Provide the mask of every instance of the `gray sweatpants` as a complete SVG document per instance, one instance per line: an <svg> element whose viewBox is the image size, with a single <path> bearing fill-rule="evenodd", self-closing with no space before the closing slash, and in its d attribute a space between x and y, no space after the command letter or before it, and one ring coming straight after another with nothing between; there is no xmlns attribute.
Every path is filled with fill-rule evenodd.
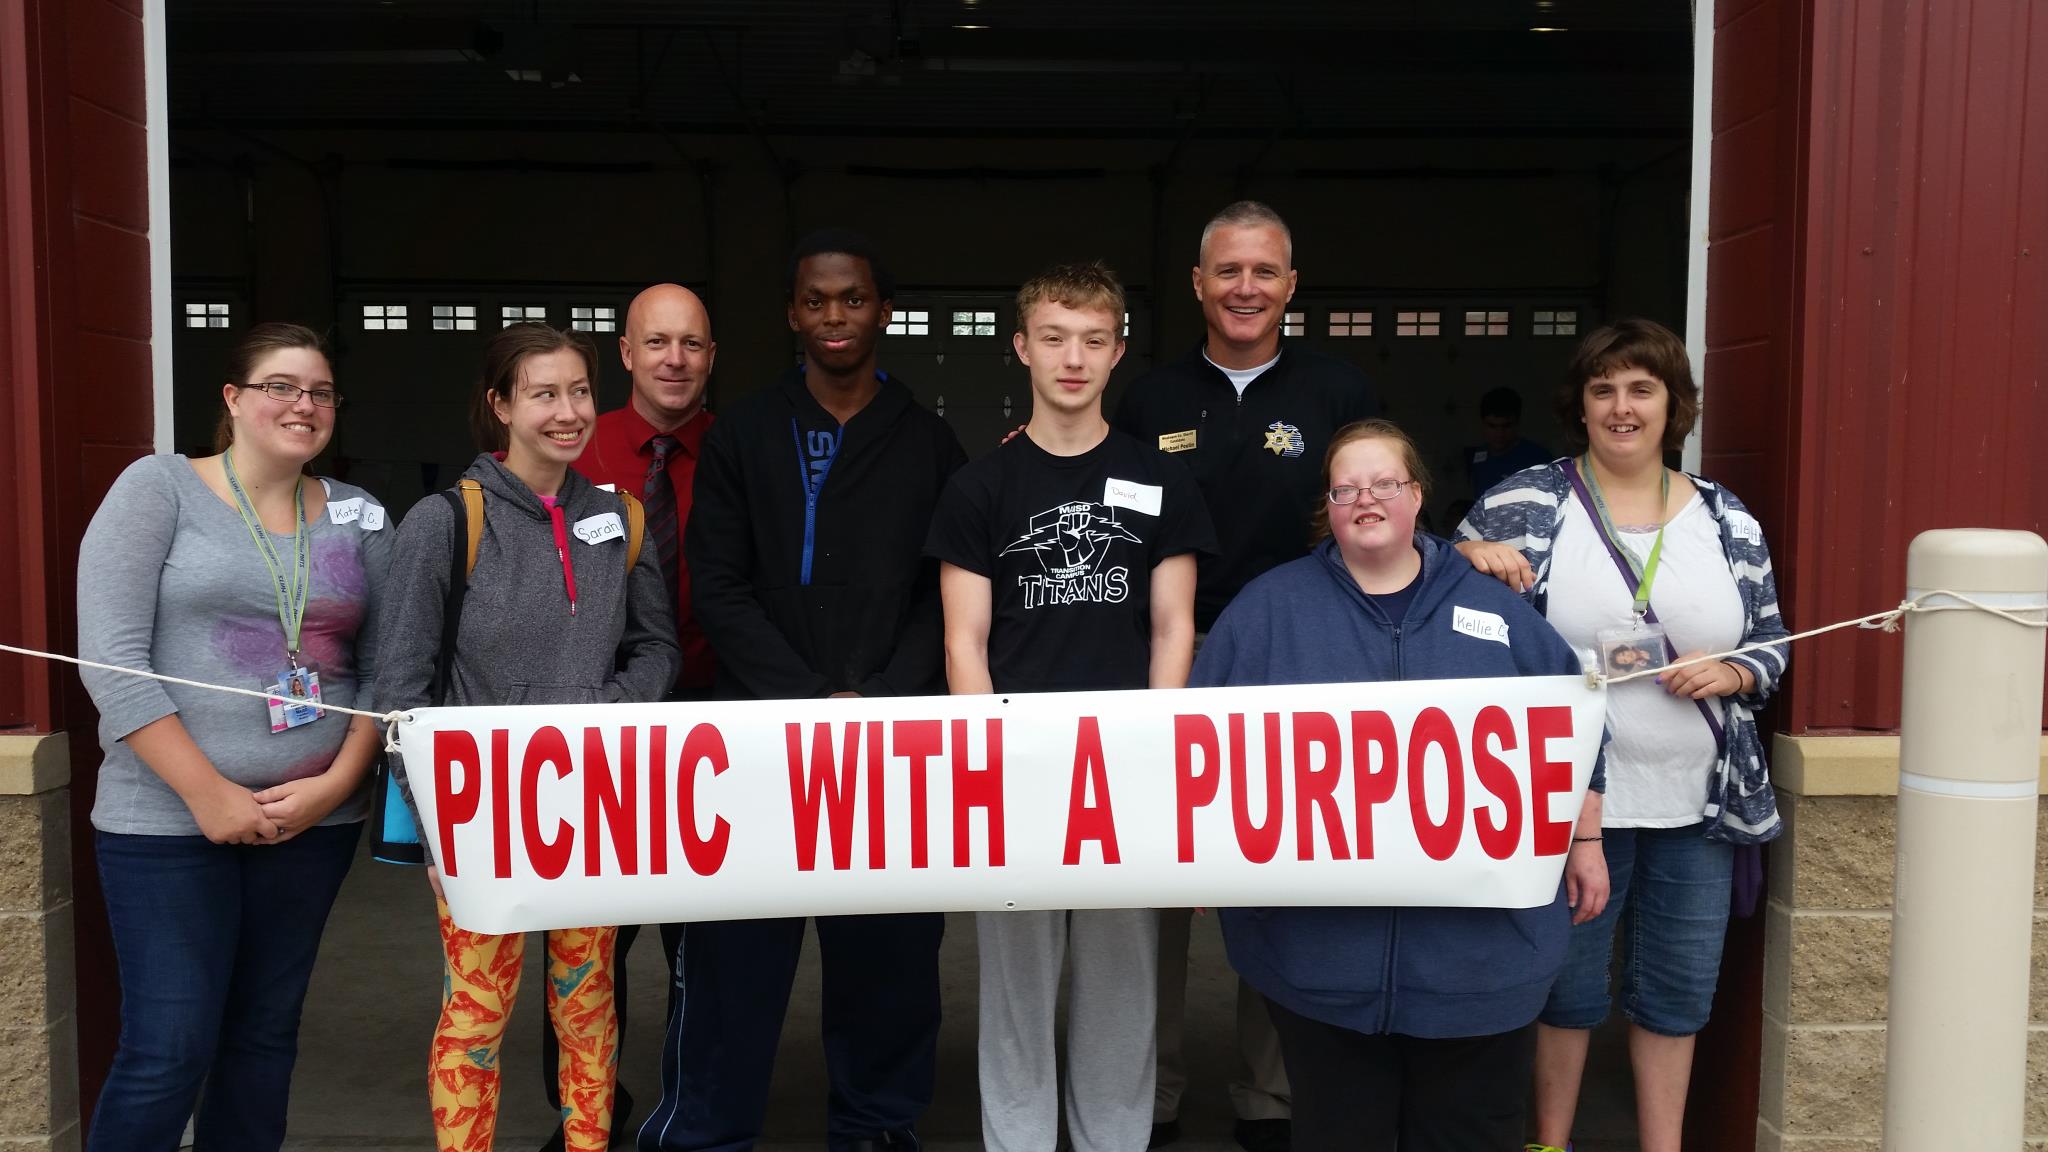
<svg viewBox="0 0 2048 1152"><path fill-rule="evenodd" d="M1063 961L1071 965L1065 1086L1067 1128L1074 1152L1144 1152L1150 1138L1156 1058L1155 1014L1158 918L1154 910L1110 910L987 912L977 914L980 979L979 1079L983 1136L986 1152L1053 1152L1058 1138L1061 1092L1055 1041L1055 1017Z"/></svg>

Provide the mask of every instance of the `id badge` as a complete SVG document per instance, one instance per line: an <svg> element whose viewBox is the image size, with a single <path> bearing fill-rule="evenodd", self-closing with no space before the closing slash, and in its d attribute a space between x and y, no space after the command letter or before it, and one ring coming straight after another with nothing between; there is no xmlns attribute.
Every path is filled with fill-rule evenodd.
<svg viewBox="0 0 2048 1152"><path fill-rule="evenodd" d="M1664 630L1659 624L1638 620L1632 626L1602 630L1595 634L1605 675L1618 676L1663 667L1667 662Z"/></svg>
<svg viewBox="0 0 2048 1152"><path fill-rule="evenodd" d="M294 697L317 702L321 699L318 672L307 668L289 668L280 673L277 682L265 690L279 694L268 701L272 734L280 733L312 722L324 716L324 711L313 704L291 704L281 697Z"/></svg>

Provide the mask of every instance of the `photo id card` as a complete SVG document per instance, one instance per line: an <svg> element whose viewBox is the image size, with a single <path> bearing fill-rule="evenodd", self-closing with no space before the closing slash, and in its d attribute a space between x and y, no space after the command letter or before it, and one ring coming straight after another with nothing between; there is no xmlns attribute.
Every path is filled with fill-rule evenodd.
<svg viewBox="0 0 2048 1152"><path fill-rule="evenodd" d="M305 668L289 668L280 673L278 681L264 690L280 694L267 701L272 734L280 733L312 722L324 715L324 711L313 704L292 704L282 697L293 697L317 702L321 700L318 672Z"/></svg>
<svg viewBox="0 0 2048 1152"><path fill-rule="evenodd" d="M1611 677L1663 667L1667 663L1665 633L1661 625L1640 621L1630 627L1602 630L1596 633L1603 671Z"/></svg>

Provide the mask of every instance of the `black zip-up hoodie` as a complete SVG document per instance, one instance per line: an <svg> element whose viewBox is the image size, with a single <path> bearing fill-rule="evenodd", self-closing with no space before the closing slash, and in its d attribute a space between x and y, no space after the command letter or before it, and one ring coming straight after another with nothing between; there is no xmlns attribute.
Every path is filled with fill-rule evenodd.
<svg viewBox="0 0 2048 1152"><path fill-rule="evenodd" d="M719 664L717 695L722 698L810 698L847 690L870 696L942 694L945 690L937 563L920 555L938 496L967 457L946 421L916 404L908 388L885 373L875 398L842 427L810 396L800 367L722 414L704 440L685 540L696 610Z"/></svg>
<svg viewBox="0 0 2048 1152"><path fill-rule="evenodd" d="M1322 459L1334 433L1348 423L1380 415L1381 408L1364 374L1349 363L1283 339L1278 362L1253 380L1240 397L1227 376L1205 358L1201 343L1181 359L1162 364L1132 384L1118 404L1113 426L1177 456L1197 478L1217 533L1218 552L1200 558L1195 612L1196 628L1206 632L1226 605L1257 575L1308 553L1311 518L1320 500Z"/></svg>

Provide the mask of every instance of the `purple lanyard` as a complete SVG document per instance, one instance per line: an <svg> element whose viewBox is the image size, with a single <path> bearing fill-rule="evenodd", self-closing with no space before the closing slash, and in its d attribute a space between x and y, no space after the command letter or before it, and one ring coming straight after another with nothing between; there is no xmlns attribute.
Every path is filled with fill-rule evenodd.
<svg viewBox="0 0 2048 1152"><path fill-rule="evenodd" d="M1576 496L1597 526L1603 522L1603 516L1587 488L1578 466L1577 460L1568 458L1564 463L1565 474ZM1622 554L1609 534L1602 530L1600 534L1604 546L1617 568L1631 596L1637 596L1640 583L1635 568ZM1718 755L1726 753L1724 728L1713 708L1704 700L1695 698L1694 702L1714 735ZM1667 661L1676 661L1678 654L1667 633L1663 639ZM1642 619L1652 623L1659 623L1654 610L1644 601Z"/></svg>

